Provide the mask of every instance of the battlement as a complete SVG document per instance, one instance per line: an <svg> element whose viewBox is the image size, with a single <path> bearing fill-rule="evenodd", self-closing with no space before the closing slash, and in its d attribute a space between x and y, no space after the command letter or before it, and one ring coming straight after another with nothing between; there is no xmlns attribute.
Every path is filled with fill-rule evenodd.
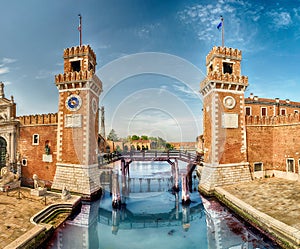
<svg viewBox="0 0 300 249"><path fill-rule="evenodd" d="M206 57L206 65L208 65L211 60L216 56L219 57L228 58L236 60L241 60L242 58L242 51L239 51L241 50L226 47L214 46L207 56Z"/></svg>
<svg viewBox="0 0 300 249"><path fill-rule="evenodd" d="M65 49L64 52L63 56L65 60L66 59L71 58L79 56L85 56L89 55L94 59L92 60L96 61L96 55L92 49L89 45L81 45L83 46L79 46L68 48Z"/></svg>
<svg viewBox="0 0 300 249"><path fill-rule="evenodd" d="M93 77L94 73L94 71L92 70L87 71L87 70L82 71L82 70L78 72L74 71L75 72L68 72L61 74L59 74L55 76L55 83L59 83L74 82L84 81L89 80Z"/></svg>
<svg viewBox="0 0 300 249"><path fill-rule="evenodd" d="M249 126L276 126L285 125L300 124L300 117L299 113L295 113L293 114L286 115L272 116L246 116L245 121L246 119L246 125Z"/></svg>
<svg viewBox="0 0 300 249"><path fill-rule="evenodd" d="M51 113L47 114L42 114L32 115L28 115L17 117L17 118L20 122L20 124L24 126L29 125L38 125L53 124L57 124L58 122L58 114L56 113Z"/></svg>
<svg viewBox="0 0 300 249"><path fill-rule="evenodd" d="M212 88L222 89L231 90L245 90L245 89L248 85L248 77L246 76L242 76L231 74L225 73L227 74L220 73L216 71L212 71L214 72L209 73L205 79L200 83L200 91L210 90ZM201 93L205 95L205 92Z"/></svg>

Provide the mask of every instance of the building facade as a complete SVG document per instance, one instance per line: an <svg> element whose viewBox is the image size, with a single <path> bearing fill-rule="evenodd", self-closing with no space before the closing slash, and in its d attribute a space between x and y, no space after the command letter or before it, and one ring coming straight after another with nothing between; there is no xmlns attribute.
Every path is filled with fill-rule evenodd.
<svg viewBox="0 0 300 249"><path fill-rule="evenodd" d="M254 178L261 177L270 177L274 176L294 180L300 180L299 170L300 160L299 152L300 153L299 139L300 133L300 103L287 100L259 98L250 93L250 97L245 99L246 126L247 140L247 151L248 161Z"/></svg>
<svg viewBox="0 0 300 249"><path fill-rule="evenodd" d="M32 175L37 174L39 178L44 181L49 188L60 190L65 187L69 190L80 194L89 199L100 192L100 179L98 167L99 141L99 97L102 91L102 83L96 75L96 56L89 44L65 49L63 54L64 64L64 72L55 76L55 81L59 97L57 113L24 116L16 117L16 105L13 99L6 99L4 95L4 84L0 82L0 167L6 166L9 159L9 165L16 169L16 164L21 165L21 176L22 184L31 187L33 182Z"/></svg>
<svg viewBox="0 0 300 249"><path fill-rule="evenodd" d="M255 178L268 177L282 177L288 179L299 180L300 150L299 142L300 128L300 103L287 100L259 98L252 94L246 99L244 93L248 85L248 77L241 75L241 66L242 54L240 50L224 47L214 47L206 57L207 77L200 83L200 92L203 96L203 134L201 143L198 143L198 149L203 152L204 158L199 189L205 192L210 192L217 186L246 181L250 181Z"/></svg>

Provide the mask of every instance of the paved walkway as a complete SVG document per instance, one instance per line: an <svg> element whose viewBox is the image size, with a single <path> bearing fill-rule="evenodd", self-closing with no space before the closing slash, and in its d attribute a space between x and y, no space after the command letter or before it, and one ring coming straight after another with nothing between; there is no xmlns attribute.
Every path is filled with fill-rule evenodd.
<svg viewBox="0 0 300 249"><path fill-rule="evenodd" d="M256 180L252 182L222 187L224 189L236 197L240 199L253 207L258 210L284 223L300 230L300 182L290 181L282 179L274 178L267 178L260 180Z"/></svg>
<svg viewBox="0 0 300 249"><path fill-rule="evenodd" d="M30 218L35 214L45 208L45 197L36 197L30 195L30 189L25 188L21 188L21 192L19 197L18 190L13 190L8 193L0 192L0 214L1 218L0 231L0 248L3 248L10 243L33 228L35 226L30 222ZM60 195L55 194L47 193L46 200L46 205L48 205L62 201L61 200Z"/></svg>

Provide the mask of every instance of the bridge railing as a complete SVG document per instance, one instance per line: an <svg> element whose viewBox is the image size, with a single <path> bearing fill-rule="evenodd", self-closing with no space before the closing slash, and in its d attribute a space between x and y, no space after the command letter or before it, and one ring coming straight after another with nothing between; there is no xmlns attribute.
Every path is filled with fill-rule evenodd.
<svg viewBox="0 0 300 249"><path fill-rule="evenodd" d="M175 150L161 151L155 150L157 151L149 150L147 151L133 151L121 152L118 156L121 160L122 158L126 159L130 159L134 161L140 160L143 161L157 161L161 160L178 159L186 162L190 162L197 163L201 161L201 157L200 157L194 152L195 153L179 150Z"/></svg>

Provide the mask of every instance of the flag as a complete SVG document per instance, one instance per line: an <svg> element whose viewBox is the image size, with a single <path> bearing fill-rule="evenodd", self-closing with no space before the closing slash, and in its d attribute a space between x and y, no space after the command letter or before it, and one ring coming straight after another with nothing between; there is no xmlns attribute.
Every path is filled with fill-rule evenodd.
<svg viewBox="0 0 300 249"><path fill-rule="evenodd" d="M217 25L217 28L219 31L222 26L222 21Z"/></svg>

